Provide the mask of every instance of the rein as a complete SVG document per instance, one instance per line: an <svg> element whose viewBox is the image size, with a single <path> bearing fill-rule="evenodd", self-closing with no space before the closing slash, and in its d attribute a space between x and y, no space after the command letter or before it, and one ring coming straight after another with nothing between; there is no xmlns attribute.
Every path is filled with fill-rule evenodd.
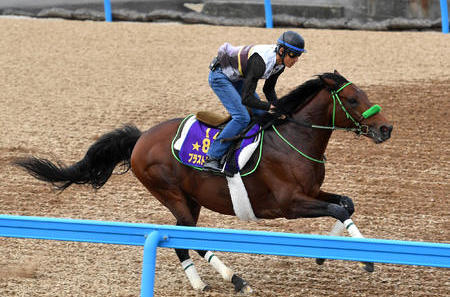
<svg viewBox="0 0 450 297"><path fill-rule="evenodd" d="M279 137L287 144L298 153L304 157L310 160L315 162L324 164L326 162L325 159L323 160L316 159L307 155L298 149L293 145L285 138L281 135L279 131L272 125L273 130L274 130Z"/></svg>
<svg viewBox="0 0 450 297"><path fill-rule="evenodd" d="M339 93L346 87L352 84L351 82L347 82L337 90L330 91L333 102L332 126L327 126L315 125L310 123L297 121L288 116L286 120L296 124L303 127L320 129L335 130L341 130L349 132L354 132L358 135L367 135L369 132L369 126L361 124L353 118L347 110L339 97ZM316 159L307 155L298 149L293 145L284 137L281 134L276 128L272 121L269 121L257 132L249 136L245 136L240 134L236 136L229 138L223 139L220 141L231 141L235 140L240 139L250 138L260 133L266 129L270 126L281 139L293 149L298 153L304 157L312 161L323 164L327 161L324 155L323 160ZM346 115L346 117L352 121L356 127L352 128L335 127L336 101L338 102L341 108ZM381 107L378 105L374 105L361 114L360 119L366 119L376 114L381 111Z"/></svg>

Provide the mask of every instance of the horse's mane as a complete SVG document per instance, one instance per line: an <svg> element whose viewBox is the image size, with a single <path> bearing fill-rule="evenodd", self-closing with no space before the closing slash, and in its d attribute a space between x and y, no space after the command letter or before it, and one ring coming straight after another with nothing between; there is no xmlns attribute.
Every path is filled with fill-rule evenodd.
<svg viewBox="0 0 450 297"><path fill-rule="evenodd" d="M336 73L327 73L329 72L316 75L316 78L309 80L300 85L289 93L276 101L276 113L266 113L261 116L256 118L256 121L264 127L267 123L274 123L281 124L287 121L278 119L281 114L290 115L304 106L314 98L317 93L327 86L323 80L324 79L330 79L335 82L335 86L330 89L336 90L341 86L348 82L344 77Z"/></svg>
<svg viewBox="0 0 450 297"><path fill-rule="evenodd" d="M336 89L340 86L346 83L347 81L344 77L338 74L332 73L323 73L315 76L316 78L309 80L305 82L289 93L278 100L277 104L277 108L280 112L285 113L291 113L295 111L308 103L314 96L316 94L326 86L322 79L330 79L336 82L336 86L332 89Z"/></svg>

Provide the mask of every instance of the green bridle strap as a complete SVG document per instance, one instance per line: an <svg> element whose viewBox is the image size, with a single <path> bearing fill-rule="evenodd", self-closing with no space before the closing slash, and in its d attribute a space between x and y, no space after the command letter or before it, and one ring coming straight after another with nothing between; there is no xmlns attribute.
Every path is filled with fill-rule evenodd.
<svg viewBox="0 0 450 297"><path fill-rule="evenodd" d="M312 161L324 164L326 162L323 160L319 160L311 157L307 155L298 149L294 146L286 139L285 139L275 127L273 124L272 127L276 134L286 143L293 149L298 153L304 157Z"/></svg>
<svg viewBox="0 0 450 297"><path fill-rule="evenodd" d="M351 82L347 82L349 83L344 84L342 87L335 91L337 93L338 93L344 89L346 87L351 84L353 83Z"/></svg>
<svg viewBox="0 0 450 297"><path fill-rule="evenodd" d="M345 84L342 87L335 91L331 91L331 95L333 99L333 110L332 123L332 127L335 128L335 117L336 103L336 99L340 105L342 110L343 110L346 115L346 117L353 121L353 122L358 129L359 131L360 129L360 125L348 112L344 106L338 95L340 91L341 91L346 87L351 84L353 83L349 82Z"/></svg>

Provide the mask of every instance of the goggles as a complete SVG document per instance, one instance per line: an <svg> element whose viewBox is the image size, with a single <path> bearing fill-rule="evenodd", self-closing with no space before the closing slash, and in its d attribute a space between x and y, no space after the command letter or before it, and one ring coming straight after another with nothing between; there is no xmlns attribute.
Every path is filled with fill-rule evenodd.
<svg viewBox="0 0 450 297"><path fill-rule="evenodd" d="M302 53L301 52L299 53L291 51L288 51L287 53L290 58L293 58L300 57Z"/></svg>
<svg viewBox="0 0 450 297"><path fill-rule="evenodd" d="M303 52L307 52L305 49L296 47L282 40L278 39L278 44L284 46L285 50L286 50L289 57L292 58L299 57Z"/></svg>

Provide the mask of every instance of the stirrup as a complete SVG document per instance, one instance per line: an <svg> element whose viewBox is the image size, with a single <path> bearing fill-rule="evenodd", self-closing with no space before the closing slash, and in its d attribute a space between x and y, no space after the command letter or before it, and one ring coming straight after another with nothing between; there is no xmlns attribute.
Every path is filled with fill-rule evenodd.
<svg viewBox="0 0 450 297"><path fill-rule="evenodd" d="M206 162L204 163L203 168L204 171L219 175L224 175L228 177L231 177L235 175L226 169L226 163L220 164L223 163L219 160L215 159L212 159L217 162L218 167L207 167L205 166Z"/></svg>

